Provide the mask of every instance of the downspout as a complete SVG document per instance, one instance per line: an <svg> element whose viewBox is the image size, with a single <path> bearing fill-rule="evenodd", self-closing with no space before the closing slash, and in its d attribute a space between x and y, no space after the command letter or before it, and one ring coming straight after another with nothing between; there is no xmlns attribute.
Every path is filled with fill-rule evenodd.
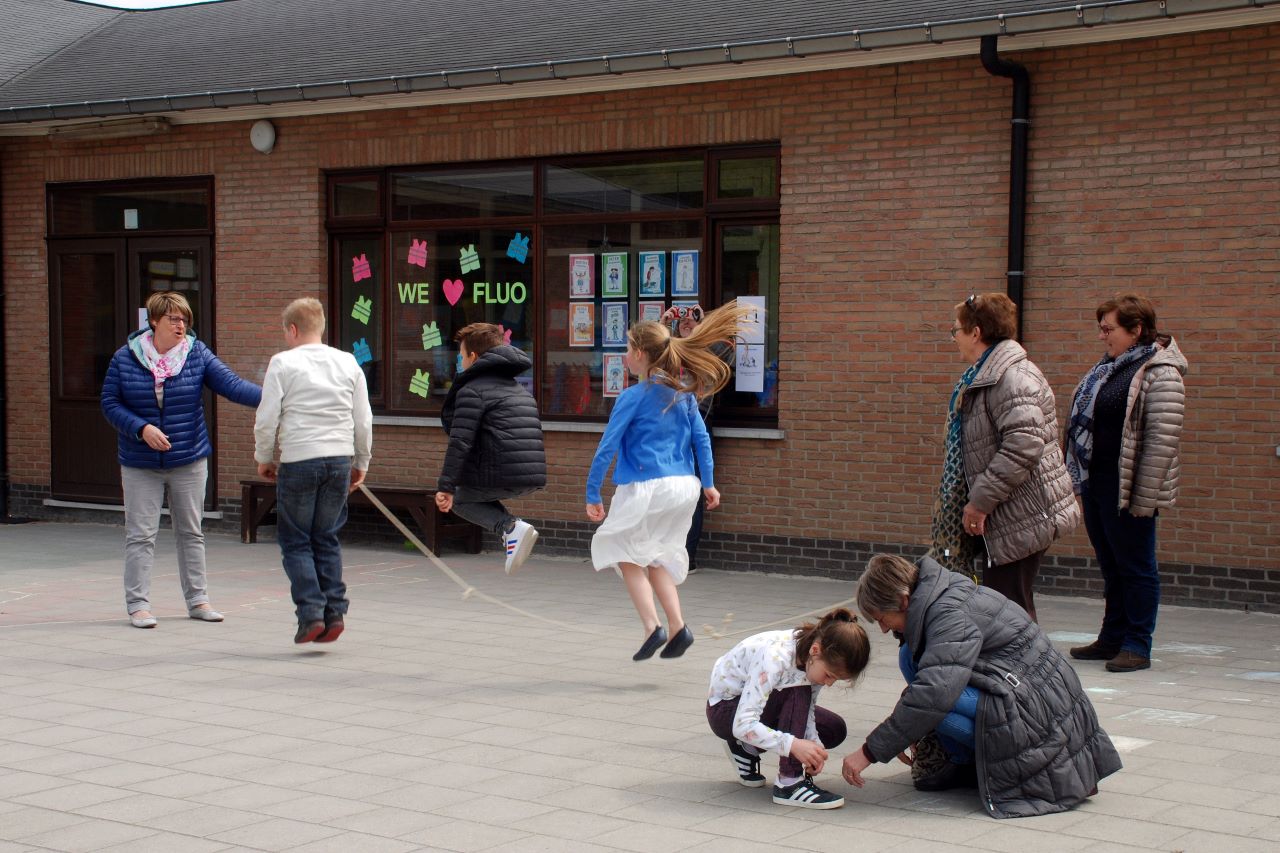
<svg viewBox="0 0 1280 853"><path fill-rule="evenodd" d="M0 229L0 524L8 523L9 519L9 481L7 443L7 425L6 383L7 377L6 357L7 337L5 333L4 306L5 299L3 233ZM4 156L0 151L0 159Z"/></svg>
<svg viewBox="0 0 1280 853"><path fill-rule="evenodd" d="M1009 78L1013 80L1013 93L1011 129L1008 237L1007 294L1017 307L1018 326L1017 339L1021 342L1023 327L1023 313L1026 199L1028 152L1030 81L1029 73L1024 66L999 58L997 48L997 36L991 35L981 37L981 60L986 71L991 75Z"/></svg>

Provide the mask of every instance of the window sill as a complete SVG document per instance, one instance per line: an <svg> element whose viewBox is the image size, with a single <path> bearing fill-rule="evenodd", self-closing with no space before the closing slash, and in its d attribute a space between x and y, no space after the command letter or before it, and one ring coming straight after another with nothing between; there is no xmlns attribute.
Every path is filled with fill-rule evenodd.
<svg viewBox="0 0 1280 853"><path fill-rule="evenodd" d="M78 509L95 510L114 512L125 512L125 507L121 505L61 500L57 499L42 499L42 505L48 507ZM220 511L202 510L202 519L222 519L225 515ZM170 510L166 506L160 510L162 516L170 516Z"/></svg>
<svg viewBox="0 0 1280 853"><path fill-rule="evenodd" d="M714 436L721 438L739 438L763 440L785 440L785 434L783 430L771 428L738 427L726 427L718 426L713 428ZM443 428L442 420L437 417L375 415L373 421L375 425L386 425ZM569 432L602 434L607 424L590 422L544 421L542 425L543 432Z"/></svg>

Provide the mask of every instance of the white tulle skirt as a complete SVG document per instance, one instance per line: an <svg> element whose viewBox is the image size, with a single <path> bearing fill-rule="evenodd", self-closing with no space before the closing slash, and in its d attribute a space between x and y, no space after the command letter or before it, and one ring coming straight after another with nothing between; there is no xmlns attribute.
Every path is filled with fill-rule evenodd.
<svg viewBox="0 0 1280 853"><path fill-rule="evenodd" d="M618 563L625 562L645 566L657 566L668 572L678 586L688 575L689 558L685 546L694 510L701 494L701 481L694 475L681 475L627 484L618 487L610 504L606 519L596 531L592 540L592 559L596 571L611 568L619 572Z"/></svg>

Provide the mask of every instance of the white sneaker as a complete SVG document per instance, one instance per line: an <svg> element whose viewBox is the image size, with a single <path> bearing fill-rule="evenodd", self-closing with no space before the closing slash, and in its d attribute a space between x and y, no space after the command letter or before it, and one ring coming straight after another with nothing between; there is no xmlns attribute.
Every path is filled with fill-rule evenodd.
<svg viewBox="0 0 1280 853"><path fill-rule="evenodd" d="M539 535L536 529L522 520L517 520L513 528L505 537L506 553L505 570L508 574L520 568L530 555Z"/></svg>

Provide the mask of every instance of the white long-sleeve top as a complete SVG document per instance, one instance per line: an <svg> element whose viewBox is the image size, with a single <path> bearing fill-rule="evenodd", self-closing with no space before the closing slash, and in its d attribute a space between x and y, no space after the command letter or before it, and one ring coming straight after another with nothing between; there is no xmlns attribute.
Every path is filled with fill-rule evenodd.
<svg viewBox="0 0 1280 853"><path fill-rule="evenodd" d="M789 629L759 633L747 638L717 660L712 672L708 700L711 705L738 697L739 701L733 725L733 732L736 738L759 749L775 751L782 755L789 755L795 736L775 730L762 723L761 716L772 691L805 685L811 688L805 739L820 743L815 724L816 699L821 687L809 681L805 671L796 667L794 631Z"/></svg>
<svg viewBox="0 0 1280 853"><path fill-rule="evenodd" d="M272 462L278 433L281 463L287 463L332 456L352 456L355 469L367 470L371 459L372 417L365 377L352 354L321 344L305 344L277 353L270 361L263 384L263 391L255 422L255 460L260 463Z"/></svg>

